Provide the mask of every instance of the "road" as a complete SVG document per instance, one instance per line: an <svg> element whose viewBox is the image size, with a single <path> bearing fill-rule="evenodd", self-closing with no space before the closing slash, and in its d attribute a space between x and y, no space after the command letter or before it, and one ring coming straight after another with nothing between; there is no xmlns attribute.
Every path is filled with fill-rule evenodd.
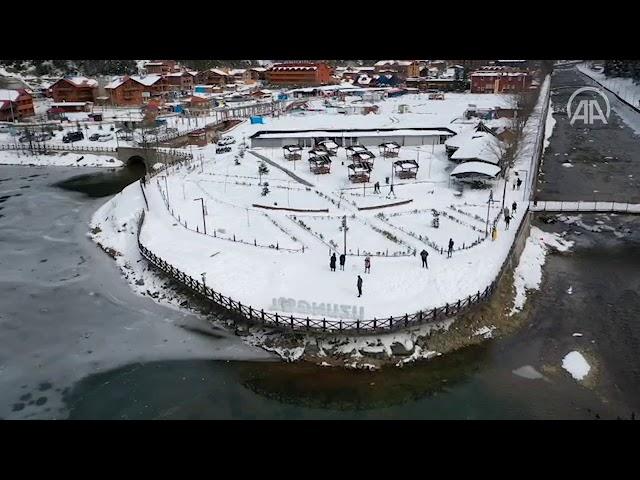
<svg viewBox="0 0 640 480"><path fill-rule="evenodd" d="M578 88L584 86L598 86L596 82L572 67L555 70L552 76L552 89L551 104L556 122L549 147L545 150L538 187L538 198L542 200L566 200L640 202L640 137L635 133L634 128L640 131L640 114L606 91L611 107L611 114L607 124L597 121L589 127L579 120L571 125L565 111L570 96Z"/></svg>

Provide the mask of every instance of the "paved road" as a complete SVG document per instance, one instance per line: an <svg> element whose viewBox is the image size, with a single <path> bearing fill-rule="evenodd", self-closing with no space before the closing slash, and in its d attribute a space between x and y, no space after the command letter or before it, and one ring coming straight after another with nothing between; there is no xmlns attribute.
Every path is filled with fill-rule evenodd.
<svg viewBox="0 0 640 480"><path fill-rule="evenodd" d="M578 120L571 126L566 113L560 113L565 110L569 98L575 89L585 85L598 87L595 81L573 68L556 69L552 77L552 91L551 105L555 112L554 117L557 122L544 156L538 188L538 198L542 200L559 200L626 201L640 203L640 138L626 122L640 126L640 114L607 92L612 109L608 124L597 122L590 126L586 126Z"/></svg>

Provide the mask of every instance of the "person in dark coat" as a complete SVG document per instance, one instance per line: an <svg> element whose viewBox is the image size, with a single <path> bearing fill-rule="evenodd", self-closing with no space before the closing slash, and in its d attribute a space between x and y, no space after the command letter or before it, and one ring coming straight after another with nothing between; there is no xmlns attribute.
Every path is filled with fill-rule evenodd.
<svg viewBox="0 0 640 480"><path fill-rule="evenodd" d="M340 269L343 271L344 271L344 268L346 259L346 255L344 253L340 255L339 260Z"/></svg>
<svg viewBox="0 0 640 480"><path fill-rule="evenodd" d="M380 190L380 185L378 181L376 181L376 183L374 185L374 193L381 193Z"/></svg>
<svg viewBox="0 0 640 480"><path fill-rule="evenodd" d="M370 257L367 255L365 258L364 263L365 269L365 273L370 273L370 269L371 263Z"/></svg>
<svg viewBox="0 0 640 480"><path fill-rule="evenodd" d="M336 256L334 252L330 258L330 267L331 271L335 271L336 267Z"/></svg>
<svg viewBox="0 0 640 480"><path fill-rule="evenodd" d="M451 237L448 244L448 249L447 258L450 258L452 255L452 253L454 245L454 242Z"/></svg>
<svg viewBox="0 0 640 480"><path fill-rule="evenodd" d="M507 214L506 216L505 214L505 229L508 230L509 228L510 221L511 217Z"/></svg>
<svg viewBox="0 0 640 480"><path fill-rule="evenodd" d="M420 253L420 255L422 259L422 267L427 268L428 270L428 265L427 261L428 253L424 248Z"/></svg>
<svg viewBox="0 0 640 480"><path fill-rule="evenodd" d="M514 201L512 204L512 212L515 213L517 208L517 203Z"/></svg>
<svg viewBox="0 0 640 480"><path fill-rule="evenodd" d="M390 186L390 189L388 195L385 197L389 199L392 194L395 199L396 197L394 190L394 187L392 183Z"/></svg>
<svg viewBox="0 0 640 480"><path fill-rule="evenodd" d="M357 281L358 297L361 297L362 295L362 286L363 282L362 278L358 274Z"/></svg>
<svg viewBox="0 0 640 480"><path fill-rule="evenodd" d="M517 187L517 190L521 190L520 189L522 183L522 180L519 178L518 178L516 183Z"/></svg>

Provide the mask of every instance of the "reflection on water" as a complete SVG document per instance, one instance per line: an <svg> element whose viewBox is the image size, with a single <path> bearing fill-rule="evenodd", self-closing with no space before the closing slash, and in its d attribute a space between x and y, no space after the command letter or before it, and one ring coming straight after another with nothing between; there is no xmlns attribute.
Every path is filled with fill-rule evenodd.
<svg viewBox="0 0 640 480"><path fill-rule="evenodd" d="M136 162L125 167L119 168L106 169L103 171L75 176L54 185L64 189L80 192L92 197L102 197L112 195L119 192L128 185L141 178L145 173L145 167L142 163Z"/></svg>

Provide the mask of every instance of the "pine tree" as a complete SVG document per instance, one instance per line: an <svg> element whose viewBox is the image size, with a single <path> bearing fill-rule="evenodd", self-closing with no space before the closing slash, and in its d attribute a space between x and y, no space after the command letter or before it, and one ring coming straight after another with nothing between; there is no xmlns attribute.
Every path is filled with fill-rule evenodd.
<svg viewBox="0 0 640 480"><path fill-rule="evenodd" d="M267 166L264 161L261 161L258 167L259 179L259 186L262 182L261 181L262 176L268 174L269 172L269 170Z"/></svg>
<svg viewBox="0 0 640 480"><path fill-rule="evenodd" d="M262 192L262 196L265 196L270 192L268 188L269 185L268 182L265 182L263 186Z"/></svg>

